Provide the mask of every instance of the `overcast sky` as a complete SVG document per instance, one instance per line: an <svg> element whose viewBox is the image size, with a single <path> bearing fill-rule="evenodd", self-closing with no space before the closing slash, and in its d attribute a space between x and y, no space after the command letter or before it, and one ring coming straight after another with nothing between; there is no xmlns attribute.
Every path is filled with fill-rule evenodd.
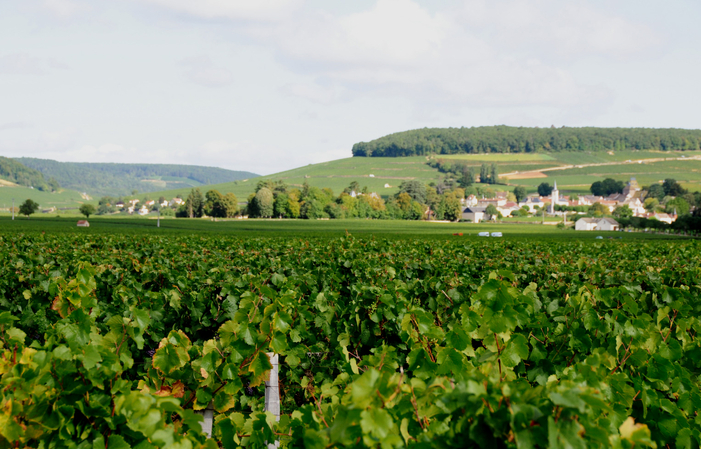
<svg viewBox="0 0 701 449"><path fill-rule="evenodd" d="M0 155L48 158L63 161L170 163L208 165L267 174L304 165L351 156L352 144L399 131L424 127L475 126L504 124L516 126L599 126L700 128L701 4L698 0L570 0L359 0L345 1L297 0L0 0Z"/></svg>

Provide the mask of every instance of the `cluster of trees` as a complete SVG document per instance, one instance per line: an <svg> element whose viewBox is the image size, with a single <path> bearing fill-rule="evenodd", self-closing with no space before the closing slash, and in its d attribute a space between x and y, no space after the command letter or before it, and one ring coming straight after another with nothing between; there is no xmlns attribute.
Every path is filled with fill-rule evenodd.
<svg viewBox="0 0 701 449"><path fill-rule="evenodd" d="M385 199L374 193L368 191L367 187L361 188L358 182L354 181L336 197L330 188L319 188L306 184L301 188L291 188L281 181L266 180L258 182L255 193L249 196L245 212L251 217L276 218L331 219L352 218L399 219L416 220L430 218L445 220L458 220L462 213L460 201L466 192L455 183L449 185L443 183L426 185L418 181L406 181L401 184L396 195Z"/></svg>
<svg viewBox="0 0 701 449"><path fill-rule="evenodd" d="M370 157L393 157L435 154L484 153L529 153L541 151L602 151L631 149L668 151L675 150L699 150L701 146L701 130L632 128L597 128L593 127L575 128L536 128L497 126L490 127L452 128L427 128L391 134L369 142L356 143L352 148L353 156Z"/></svg>
<svg viewBox="0 0 701 449"><path fill-rule="evenodd" d="M596 196L608 196L614 194L618 194L622 193L625 187L625 183L611 178L607 178L603 181L597 181L593 183L590 187L591 193Z"/></svg>
<svg viewBox="0 0 701 449"><path fill-rule="evenodd" d="M257 177L257 174L241 171L234 171L220 168L183 165L161 164L80 163L64 162L43 159L29 158L18 158L14 160L49 177L53 177L64 187L96 195L129 195L132 191L149 192L163 190L166 184L152 181L168 181L168 188L176 188L189 187L200 184L214 184L228 182Z"/></svg>
<svg viewBox="0 0 701 449"><path fill-rule="evenodd" d="M53 192L58 190L60 186L59 182L52 177L47 181L42 173L26 166L16 160L0 156L0 179L4 179L22 186L35 188L41 191Z"/></svg>
<svg viewBox="0 0 701 449"><path fill-rule="evenodd" d="M222 195L218 190L208 190L203 197L199 188L193 188L184 203L180 205L174 216L178 217L199 218L205 215L210 217L221 218L231 218L236 216L239 211L238 201L236 197L233 193L229 193Z"/></svg>
<svg viewBox="0 0 701 449"><path fill-rule="evenodd" d="M463 188L467 187L476 182L475 170L473 166L468 165L465 161L454 161L442 159L432 159L427 164L443 173L451 174L457 177L460 184ZM498 184L498 168L497 164L493 163L491 165L485 164L480 165L479 180L480 183L491 184Z"/></svg>

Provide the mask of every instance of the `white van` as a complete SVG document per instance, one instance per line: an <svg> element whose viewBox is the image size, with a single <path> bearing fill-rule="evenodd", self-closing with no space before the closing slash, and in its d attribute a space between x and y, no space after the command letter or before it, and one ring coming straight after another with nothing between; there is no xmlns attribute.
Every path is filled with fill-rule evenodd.
<svg viewBox="0 0 701 449"><path fill-rule="evenodd" d="M491 237L502 237L502 232L492 232L491 235Z"/></svg>
<svg viewBox="0 0 701 449"><path fill-rule="evenodd" d="M488 232L480 232L479 231L478 236L483 237L489 237L490 233Z"/></svg>

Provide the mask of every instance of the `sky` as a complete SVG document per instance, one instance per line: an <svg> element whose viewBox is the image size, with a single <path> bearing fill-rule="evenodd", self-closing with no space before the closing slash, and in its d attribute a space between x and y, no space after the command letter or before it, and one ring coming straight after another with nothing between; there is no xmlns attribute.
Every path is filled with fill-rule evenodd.
<svg viewBox="0 0 701 449"><path fill-rule="evenodd" d="M0 156L31 157L81 162L164 163L204 165L269 174L313 163L350 157L353 144L401 131L425 127L518 126L574 126L699 128L701 93L697 76L701 71L701 3L696 0L433 0L364 0L342 1L300 0L0 0Z"/></svg>

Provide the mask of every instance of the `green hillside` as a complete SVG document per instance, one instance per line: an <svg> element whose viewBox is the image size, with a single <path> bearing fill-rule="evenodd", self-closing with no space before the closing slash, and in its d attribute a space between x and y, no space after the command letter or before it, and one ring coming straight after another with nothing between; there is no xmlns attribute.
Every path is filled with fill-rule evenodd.
<svg viewBox="0 0 701 449"><path fill-rule="evenodd" d="M31 199L40 204L40 211L36 213L41 215L41 211L56 208L51 214L77 214L78 207L85 202L89 202L79 192L67 189L60 189L56 192L48 192L21 186L14 186L0 185L0 210L4 214L8 214L14 197L16 207L27 199Z"/></svg>
<svg viewBox="0 0 701 449"><path fill-rule="evenodd" d="M58 190L59 186L55 179L47 178L46 180L42 173L26 166L16 160L0 156L0 181L4 181L0 185L9 185L16 184L21 186L30 187L44 191Z"/></svg>
<svg viewBox="0 0 701 449"><path fill-rule="evenodd" d="M170 189L187 188L233 181L256 177L254 173L243 171L234 171L215 167L163 164L84 163L61 162L51 160L30 158L16 158L15 160L28 167L42 173L47 179L53 176L63 187L87 193L93 197L130 195L134 190L144 193Z"/></svg>
<svg viewBox="0 0 701 449"><path fill-rule="evenodd" d="M388 196L397 192L399 184L404 180L418 180L427 184L431 182L437 183L449 176L454 176L427 165L428 161L443 160L465 163L478 172L481 165L495 163L498 167L501 186L494 187L512 190L516 186L525 186L529 192L535 192L538 185L543 182L554 183L564 192L587 193L591 184L609 177L626 182L634 176L642 186L670 178L677 179L686 189L701 190L701 151L670 152L630 151L593 153L569 152L544 154L489 154L436 156L432 159L424 156L396 158L350 158L310 165L254 179L206 186L200 190L218 189L222 194L233 192L242 203L254 191L257 181L267 179L282 180L290 185L300 187L306 182L320 188L329 187L337 195L354 180L383 196ZM190 187L151 193L151 197L164 196L168 199L180 194L184 199L190 191Z"/></svg>

